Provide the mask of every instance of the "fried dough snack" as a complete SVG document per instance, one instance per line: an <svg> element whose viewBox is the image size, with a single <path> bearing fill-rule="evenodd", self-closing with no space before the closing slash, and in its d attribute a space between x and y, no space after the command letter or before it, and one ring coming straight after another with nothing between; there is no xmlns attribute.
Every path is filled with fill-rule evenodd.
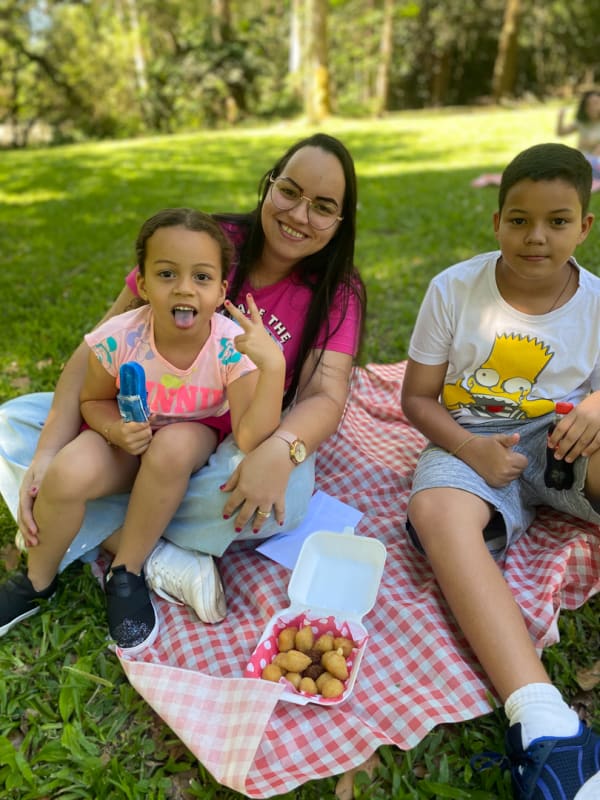
<svg viewBox="0 0 600 800"><path fill-rule="evenodd" d="M265 667L261 675L262 678L276 682L283 676L290 682L295 689L311 695L320 695L324 698L340 697L345 688L344 681L350 676L346 659L357 645L350 639L328 633L320 635L315 642L313 629L308 623L300 628L289 626L280 631L277 638L278 651L270 664Z"/></svg>

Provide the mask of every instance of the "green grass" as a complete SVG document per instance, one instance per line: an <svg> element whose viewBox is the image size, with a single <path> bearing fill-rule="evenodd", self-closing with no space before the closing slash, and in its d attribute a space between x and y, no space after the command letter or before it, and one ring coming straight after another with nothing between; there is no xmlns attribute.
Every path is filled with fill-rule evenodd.
<svg viewBox="0 0 600 800"><path fill-rule="evenodd" d="M166 205L193 205L208 211L245 210L254 205L259 177L291 142L313 131L298 123L278 126L2 153L0 157L0 225L2 332L0 343L0 401L30 391L51 389L67 356L111 304L133 262L133 241L142 220ZM102 593L87 568L73 566L50 615L36 617L4 641L0 652L0 797L15 800L121 798L159 800L240 797L218 785L132 689L104 641ZM473 253L496 248L490 220L496 204L495 189L472 190L469 182L481 172L498 171L521 149L537 142L554 140L556 106L527 108L400 113L376 122L333 120L320 127L342 138L355 155L359 184L359 234L356 257L369 291L368 330L361 363L396 361L405 358L410 333L422 295L432 274ZM390 747L381 748L382 766L374 782L358 778L354 797L367 800L415 798L509 799L511 793L498 775L472 775L468 760L474 750L502 749L502 716L491 715L467 724L439 727L409 754ZM577 689L575 670L592 665L600 651L599 594L580 611L560 615L561 642L543 656L554 680L570 699L584 701L596 723L600 722L598 690L585 695ZM335 779L312 782L284 797L305 800L333 797ZM595 230L577 254L581 263L600 274L600 236ZM0 544L9 545L16 529L5 507L0 504ZM600 215L600 197L594 195L591 209Z"/></svg>

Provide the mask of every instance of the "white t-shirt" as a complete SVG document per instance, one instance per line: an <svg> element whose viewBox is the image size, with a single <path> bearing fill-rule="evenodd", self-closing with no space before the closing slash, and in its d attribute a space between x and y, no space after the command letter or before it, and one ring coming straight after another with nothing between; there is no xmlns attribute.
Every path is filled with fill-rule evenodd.
<svg viewBox="0 0 600 800"><path fill-rule="evenodd" d="M448 364L441 400L455 418L467 420L471 423L497 418L523 420L552 412L556 401L579 403L588 393L600 389L600 279L571 260L579 271L579 284L575 295L562 307L543 315L529 315L516 310L502 298L496 284L495 269L500 250L479 255L448 268L432 279L419 312L409 347L409 356L416 362L427 365Z"/></svg>

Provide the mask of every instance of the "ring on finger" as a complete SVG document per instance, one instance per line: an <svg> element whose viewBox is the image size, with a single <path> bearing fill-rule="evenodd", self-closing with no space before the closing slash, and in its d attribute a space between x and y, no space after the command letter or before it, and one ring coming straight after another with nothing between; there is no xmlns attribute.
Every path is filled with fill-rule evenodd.
<svg viewBox="0 0 600 800"><path fill-rule="evenodd" d="M261 518L265 519L269 517L271 513L271 510L267 511L262 511L261 509L257 509L255 513L256 513L256 516L260 516Z"/></svg>

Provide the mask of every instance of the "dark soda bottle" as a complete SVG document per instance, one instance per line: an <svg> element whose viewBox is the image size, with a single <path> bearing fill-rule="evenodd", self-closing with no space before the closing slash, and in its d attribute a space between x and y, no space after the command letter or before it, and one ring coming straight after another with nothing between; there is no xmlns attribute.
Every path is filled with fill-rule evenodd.
<svg viewBox="0 0 600 800"><path fill-rule="evenodd" d="M574 466L574 462L570 463L565 462L564 459L558 461L554 456L554 450L548 446L546 453L546 468L544 474L544 480L547 487L559 490L566 490L571 488L574 478L573 470ZM555 405L556 416L554 422L549 426L548 433L550 435L554 429L557 422L561 415L567 414L573 409L573 404L566 402L557 402Z"/></svg>

